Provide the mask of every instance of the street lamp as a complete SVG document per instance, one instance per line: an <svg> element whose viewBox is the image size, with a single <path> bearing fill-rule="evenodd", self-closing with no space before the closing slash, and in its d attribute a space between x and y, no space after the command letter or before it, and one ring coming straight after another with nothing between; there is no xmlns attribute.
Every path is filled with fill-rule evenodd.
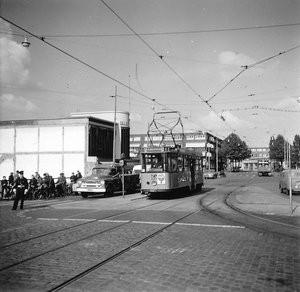
<svg viewBox="0 0 300 292"><path fill-rule="evenodd" d="M24 38L24 42L23 40L22 45L24 47L29 47L30 45L30 41L29 43L28 38L26 35Z"/></svg>

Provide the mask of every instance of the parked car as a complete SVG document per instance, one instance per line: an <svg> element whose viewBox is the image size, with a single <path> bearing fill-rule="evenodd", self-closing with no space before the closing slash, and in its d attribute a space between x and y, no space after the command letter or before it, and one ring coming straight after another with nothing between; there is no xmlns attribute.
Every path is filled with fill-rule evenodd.
<svg viewBox="0 0 300 292"><path fill-rule="evenodd" d="M204 171L204 178L207 179L211 179L209 178L213 179L216 179L218 175L217 172L216 172L213 170L207 170L209 171Z"/></svg>
<svg viewBox="0 0 300 292"><path fill-rule="evenodd" d="M294 170L284 170L280 173L279 178L279 188L282 194L283 193L289 194L290 182L290 177L291 179L291 187L292 193L296 193L300 194L300 169L296 170L292 169ZM290 175L291 172L291 177Z"/></svg>

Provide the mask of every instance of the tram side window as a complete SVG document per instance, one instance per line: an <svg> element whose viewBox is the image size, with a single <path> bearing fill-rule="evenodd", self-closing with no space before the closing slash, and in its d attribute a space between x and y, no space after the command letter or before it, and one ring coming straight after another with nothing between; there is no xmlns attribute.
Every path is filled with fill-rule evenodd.
<svg viewBox="0 0 300 292"><path fill-rule="evenodd" d="M185 171L189 171L190 169L190 160L187 156L184 161L184 169Z"/></svg>
<svg viewBox="0 0 300 292"><path fill-rule="evenodd" d="M178 158L178 169L181 173L184 169L184 161L183 156L179 155Z"/></svg>
<svg viewBox="0 0 300 292"><path fill-rule="evenodd" d="M176 153L169 153L171 154L167 154L168 160L168 164L166 168L166 171L174 172L178 172L178 154Z"/></svg>
<svg viewBox="0 0 300 292"><path fill-rule="evenodd" d="M202 170L201 159L198 159L197 157L196 162L196 171L199 175L200 174Z"/></svg>

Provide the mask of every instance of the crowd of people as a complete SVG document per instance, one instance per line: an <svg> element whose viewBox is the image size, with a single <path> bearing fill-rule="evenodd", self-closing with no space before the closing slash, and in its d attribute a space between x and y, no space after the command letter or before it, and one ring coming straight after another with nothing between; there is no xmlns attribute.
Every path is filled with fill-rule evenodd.
<svg viewBox="0 0 300 292"><path fill-rule="evenodd" d="M72 172L68 183L64 173L60 173L60 176L54 182L54 178L48 173L44 173L42 177L38 172L37 172L28 179L24 177L24 171L16 171L16 173L11 172L7 179L4 175L1 181L1 193L0 199L5 199L9 200L14 199L13 211L17 208L18 202L21 200L20 209L23 209L24 200L37 199L48 199L55 196L62 196L72 194L74 189L74 185L82 176L79 170L77 173Z"/></svg>

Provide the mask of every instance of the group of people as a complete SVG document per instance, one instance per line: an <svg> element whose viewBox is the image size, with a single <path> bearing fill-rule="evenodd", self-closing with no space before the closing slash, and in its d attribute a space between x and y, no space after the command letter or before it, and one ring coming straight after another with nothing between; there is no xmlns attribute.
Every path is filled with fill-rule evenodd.
<svg viewBox="0 0 300 292"><path fill-rule="evenodd" d="M44 173L42 178L37 171L28 181L24 176L24 171L16 171L16 173L10 173L8 180L4 175L1 181L1 199L5 198L10 199L14 196L14 202L12 210L17 210L18 202L21 201L20 205L20 209L23 209L24 201L26 199L32 199L37 190L42 197L43 198L48 198L55 195L62 196L66 192L67 184L67 180L63 173L59 173L61 174L55 183L52 176L48 173ZM71 194L72 193L74 185L82 176L79 170L76 174L72 172L69 185Z"/></svg>

